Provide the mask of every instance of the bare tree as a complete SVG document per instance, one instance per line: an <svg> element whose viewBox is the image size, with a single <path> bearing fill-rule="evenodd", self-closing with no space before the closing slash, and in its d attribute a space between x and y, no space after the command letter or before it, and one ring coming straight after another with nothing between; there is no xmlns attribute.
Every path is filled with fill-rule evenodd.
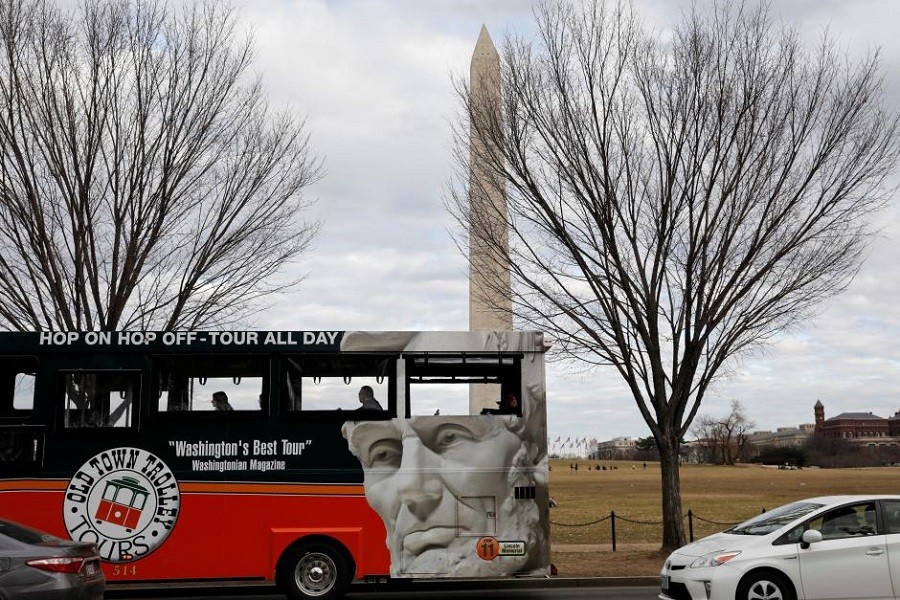
<svg viewBox="0 0 900 600"><path fill-rule="evenodd" d="M86 330L199 328L223 325L246 317L268 297L297 283L278 272L306 251L319 225L301 216L309 205L300 192L318 176L319 162L310 152L303 122L268 109L259 79L251 75L252 43L237 36L235 12L213 1L175 11L153 0L85 0L79 11L66 12L42 0L0 0L0 328L19 330L68 329Z"/></svg>
<svg viewBox="0 0 900 600"><path fill-rule="evenodd" d="M706 463L716 463L721 455L719 448L721 438L717 419L708 415L698 414L692 425L691 432L696 437L697 459Z"/></svg>
<svg viewBox="0 0 900 600"><path fill-rule="evenodd" d="M743 406L738 400L732 400L729 414L716 417L701 414L697 416L691 432L697 437L700 444L707 452L709 461L727 465L733 465L744 456L749 434L755 423L746 416Z"/></svg>
<svg viewBox="0 0 900 600"><path fill-rule="evenodd" d="M868 217L891 196L884 186L898 156L898 114L884 107L878 53L852 65L826 37L814 50L805 49L796 31L775 27L765 6L719 2L709 14L692 10L666 34L647 33L628 4L593 3L581 9L549 2L537 11L538 34L535 40L507 39L502 54L502 106L459 85L463 114L457 129L458 176L448 193L447 206L460 223L459 245L467 245L466 235L482 237L482 246L502 260L508 251L514 283L513 311L521 324L550 332L557 353L596 365L612 365L626 382L659 448L662 475L663 547L673 548L685 543L679 477L679 447L711 384L737 357L807 317L821 302L844 289L858 270L869 239ZM489 174L482 185L507 191L510 247L489 243L493 218L468 213L468 195L491 190L467 190L468 135L491 141L472 147Z"/></svg>

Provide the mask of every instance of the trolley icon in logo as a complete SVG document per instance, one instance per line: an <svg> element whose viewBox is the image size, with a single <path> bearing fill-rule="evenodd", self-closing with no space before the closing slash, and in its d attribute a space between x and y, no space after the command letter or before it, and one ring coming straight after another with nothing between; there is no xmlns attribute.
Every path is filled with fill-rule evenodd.
<svg viewBox="0 0 900 600"><path fill-rule="evenodd" d="M174 474L160 458L141 448L121 447L107 450L88 459L74 475L67 486L63 509L66 528L73 540L96 544L101 557L107 562L124 563L140 559L162 545L175 526L180 508L180 490Z"/></svg>
<svg viewBox="0 0 900 600"><path fill-rule="evenodd" d="M119 479L107 480L100 503L95 514L96 524L106 522L122 526L129 534L137 525L150 493L148 489L140 485L139 481L133 477L125 476Z"/></svg>

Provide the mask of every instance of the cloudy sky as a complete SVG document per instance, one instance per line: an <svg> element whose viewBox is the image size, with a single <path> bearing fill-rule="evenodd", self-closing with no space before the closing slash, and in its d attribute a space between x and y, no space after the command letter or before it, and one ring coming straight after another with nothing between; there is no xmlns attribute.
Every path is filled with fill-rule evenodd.
<svg viewBox="0 0 900 600"><path fill-rule="evenodd" d="M441 200L451 175L450 125L458 110L453 94L453 77L465 76L481 24L486 24L498 47L506 34L533 32L532 2L524 0L238 0L243 22L254 32L257 44L256 64L273 104L305 115L313 144L325 159L326 176L309 192L318 199L317 212L325 224L315 248L300 267L308 276L301 288L255 319L254 326L267 329L462 330L468 328L466 264L447 233L452 226ZM821 398L828 417L847 411L867 411L886 417L900 409L900 210L895 203L879 216L882 230L860 275L845 294L829 303L816 318L740 364L709 394L701 413L724 414L733 398L741 401L760 430L811 422L813 404ZM560 363L547 368L550 438L637 436L650 435L629 395L612 368L587 372ZM852 57L881 46L889 103L900 108L900 39L896 34L900 5L896 0L775 0L776 17L813 37L827 27ZM675 1L635 0L646 19L663 26L679 14Z"/></svg>

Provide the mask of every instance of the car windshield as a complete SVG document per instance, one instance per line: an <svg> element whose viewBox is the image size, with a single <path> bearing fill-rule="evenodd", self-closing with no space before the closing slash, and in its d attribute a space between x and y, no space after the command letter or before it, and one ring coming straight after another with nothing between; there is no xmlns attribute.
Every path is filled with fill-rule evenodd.
<svg viewBox="0 0 900 600"><path fill-rule="evenodd" d="M0 534L5 535L19 542L29 544L38 544L51 545L55 542L60 542L59 538L28 527L7 521L0 520Z"/></svg>
<svg viewBox="0 0 900 600"><path fill-rule="evenodd" d="M797 502L778 507L741 523L725 531L725 533L744 535L766 535L797 519L802 517L823 506L823 504L808 502Z"/></svg>

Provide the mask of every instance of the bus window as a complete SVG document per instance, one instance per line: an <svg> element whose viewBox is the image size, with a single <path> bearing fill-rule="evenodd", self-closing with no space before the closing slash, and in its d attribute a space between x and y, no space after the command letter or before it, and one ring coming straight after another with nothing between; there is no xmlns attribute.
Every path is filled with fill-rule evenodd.
<svg viewBox="0 0 900 600"><path fill-rule="evenodd" d="M269 360L262 357L220 356L181 356L156 359L158 412L188 411L194 413L224 410L245 411L260 411L267 402Z"/></svg>
<svg viewBox="0 0 900 600"><path fill-rule="evenodd" d="M13 408L16 411L32 411L34 403L34 395L35 375L33 371L28 373L16 373L14 381Z"/></svg>
<svg viewBox="0 0 900 600"><path fill-rule="evenodd" d="M37 367L37 360L32 357L1 357L0 362L0 417L13 417L32 411L34 404L34 390L35 374Z"/></svg>
<svg viewBox="0 0 900 600"><path fill-rule="evenodd" d="M470 415L470 396L469 385L462 385L454 383L433 383L429 385L411 385L411 409L410 416L435 415ZM498 384L481 384L488 390ZM499 396L499 389L488 393Z"/></svg>
<svg viewBox="0 0 900 600"><path fill-rule="evenodd" d="M434 415L521 414L519 382L521 377L519 356L422 355L418 356L407 356L406 367L408 385L407 410L409 416Z"/></svg>
<svg viewBox="0 0 900 600"><path fill-rule="evenodd" d="M392 377L396 358L379 356L327 356L287 356L283 361L285 378L282 396L287 411L353 411L361 408L360 392L365 385L372 389L372 394L385 412L390 410Z"/></svg>
<svg viewBox="0 0 900 600"><path fill-rule="evenodd" d="M39 462L41 454L41 447L43 440L43 432L34 427L20 426L0 426L0 462L4 467L19 464L25 465Z"/></svg>
<svg viewBox="0 0 900 600"><path fill-rule="evenodd" d="M140 372L132 371L100 371L92 372L80 371L63 373L64 407L64 427L69 428L101 428L112 427L117 428L130 427L135 424L134 415L137 409L137 400L140 390Z"/></svg>

